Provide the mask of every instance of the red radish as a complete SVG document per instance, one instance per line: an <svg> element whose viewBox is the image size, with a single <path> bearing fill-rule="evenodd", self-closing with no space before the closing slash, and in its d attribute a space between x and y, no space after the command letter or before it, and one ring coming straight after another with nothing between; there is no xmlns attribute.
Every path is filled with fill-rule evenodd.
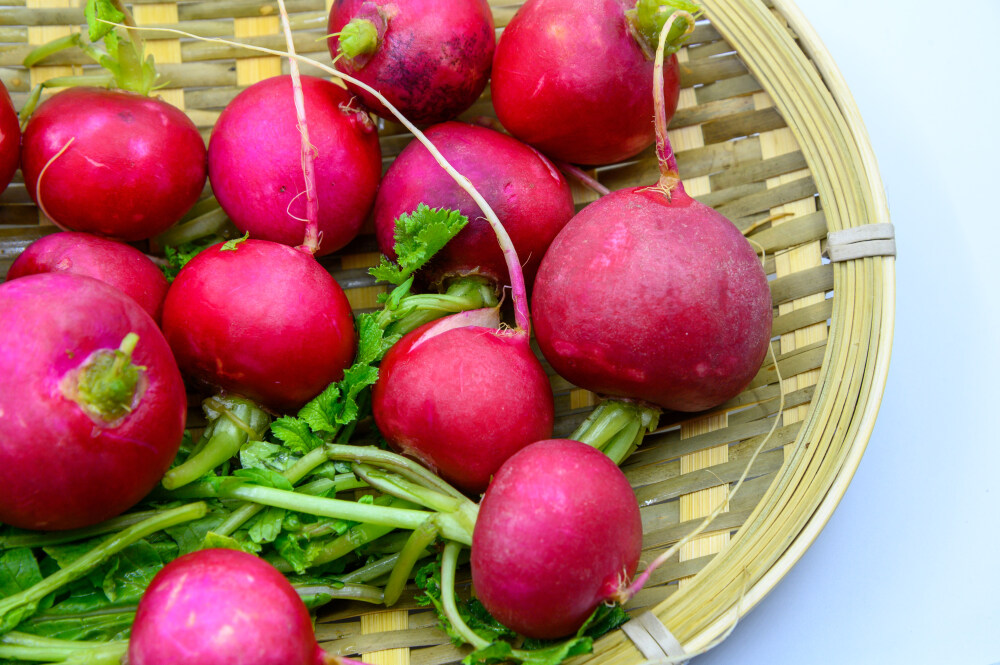
<svg viewBox="0 0 1000 665"><path fill-rule="evenodd" d="M425 135L483 196L498 215L522 260L526 283L530 285L541 259L552 240L574 213L572 194L565 179L549 160L525 144L494 130L458 122L447 122L426 130ZM482 275L498 286L509 284L507 267L493 231L470 196L440 168L428 150L417 140L405 148L389 168L380 187L375 206L376 234L381 252L394 259L393 244L394 220L402 214L414 210L418 203L458 210L469 218L469 224L437 254L431 263L422 270L424 279L431 284L439 284L445 279L470 274Z"/></svg>
<svg viewBox="0 0 1000 665"><path fill-rule="evenodd" d="M21 135L18 117L10 97L4 84L0 80L0 193L4 190L10 182L19 164Z"/></svg>
<svg viewBox="0 0 1000 665"><path fill-rule="evenodd" d="M135 301L108 285L88 276L45 272L0 284L0 374L5 378L0 384L0 522L24 528L57 530L84 527L115 516L135 504L152 489L172 462L182 440L186 405L184 386L170 350L155 323Z"/></svg>
<svg viewBox="0 0 1000 665"><path fill-rule="evenodd" d="M537 638L558 638L574 633L601 603L611 600L637 568L642 546L642 528L637 500L624 474L608 457L589 445L569 440L548 440L535 443L515 454L500 468L482 500L473 535L472 554L472 578L477 597L496 620L524 635Z"/></svg>
<svg viewBox="0 0 1000 665"><path fill-rule="evenodd" d="M317 643L308 611L290 583L272 566L258 557L238 550L208 549L190 553L172 561L155 576L140 601L129 641L128 660L130 665L319 665L331 662Z"/></svg>
<svg viewBox="0 0 1000 665"><path fill-rule="evenodd" d="M340 285L308 252L272 242L252 239L216 245L201 252L182 269L169 289L164 305L163 329L182 371L211 385L252 399L279 413L299 408L332 382L339 380L353 359L356 341L352 311Z"/></svg>
<svg viewBox="0 0 1000 665"><path fill-rule="evenodd" d="M417 124L430 124L452 119L473 104L482 92L488 79L495 46L495 32L490 8L486 0L337 0L331 8L328 27L332 36L329 42L330 52L344 71L381 92L402 114ZM383 117L392 119L390 112L370 93L348 82L349 88L362 97L367 106Z"/></svg>
<svg viewBox="0 0 1000 665"><path fill-rule="evenodd" d="M627 0L530 0L522 6L501 35L494 59L491 85L492 101L501 124L516 137L553 158L579 164L605 164L628 159L654 143L652 84L654 42L651 48L642 36L642 30L630 14ZM679 69L676 57L671 56L665 70L664 103L667 120L673 115L679 97ZM668 0L657 4L675 5L677 0Z"/></svg>
<svg viewBox="0 0 1000 665"><path fill-rule="evenodd" d="M666 137L666 121L661 107L657 110L657 136L662 174L659 185L618 191L595 202L576 215L554 241L539 270L534 293L539 348L557 371L573 383L602 394L644 401L670 410L695 411L711 408L738 394L757 373L770 341L772 310L767 278L756 253L737 228L723 216L688 196L678 178L675 160ZM657 67L662 61L662 37Z"/></svg>
<svg viewBox="0 0 1000 665"><path fill-rule="evenodd" d="M169 284L158 267L140 251L126 244L84 233L72 232L53 233L35 241L21 253L11 266L7 276L8 280L31 274L46 272L67 272L90 276L113 286L132 298L159 323L161 317L162 305Z"/></svg>
<svg viewBox="0 0 1000 665"><path fill-rule="evenodd" d="M307 211L301 142L291 76L278 76L256 83L239 94L223 111L212 132L208 151L209 177L218 202L237 227L253 237L295 246L303 241ZM301 76L302 91L314 157L320 243L317 256L342 248L356 236L373 203L381 174L381 151L375 126L352 94L332 83L316 77Z"/></svg>
<svg viewBox="0 0 1000 665"><path fill-rule="evenodd" d="M90 88L71 88L55 94L32 113L23 136L22 167L26 186L31 197L56 224L65 229L88 232L127 241L150 238L169 228L197 201L206 180L205 145L193 122L180 110L160 100L132 92Z"/></svg>
<svg viewBox="0 0 1000 665"><path fill-rule="evenodd" d="M551 436L554 416L553 399L547 376L530 349L527 335L517 330L499 330L499 316L494 308L452 315L412 331L389 350L381 364L379 381L373 389L372 404L377 426L395 450L422 461L450 483L470 494L480 494L506 459L529 443Z"/></svg>

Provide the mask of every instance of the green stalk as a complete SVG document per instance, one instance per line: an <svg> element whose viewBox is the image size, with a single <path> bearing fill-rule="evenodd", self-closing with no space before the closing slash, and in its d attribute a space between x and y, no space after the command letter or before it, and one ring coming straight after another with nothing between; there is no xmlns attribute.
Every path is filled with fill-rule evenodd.
<svg viewBox="0 0 1000 665"><path fill-rule="evenodd" d="M38 603L47 595L84 576L115 554L132 544L151 534L183 522L199 519L207 514L206 503L198 502L162 512L111 537L65 567L29 588L0 600L0 634L6 633L36 611Z"/></svg>
<svg viewBox="0 0 1000 665"><path fill-rule="evenodd" d="M58 532L34 532L0 537L0 550L25 547L36 548L62 544L117 531L138 523L159 513L156 509L123 515L105 521L90 527Z"/></svg>
<svg viewBox="0 0 1000 665"><path fill-rule="evenodd" d="M450 542L445 545L442 557L441 582L441 598L444 612L452 627L464 640L478 650L488 646L489 642L477 634L464 622L456 605L454 590L455 590L455 575L457 567L458 555L461 549L460 544Z"/></svg>
<svg viewBox="0 0 1000 665"><path fill-rule="evenodd" d="M609 399L600 404L569 438L585 443L599 449L619 465L640 445L646 433L651 432L656 429L660 412L658 408L618 399Z"/></svg>
<svg viewBox="0 0 1000 665"><path fill-rule="evenodd" d="M371 581L390 574L395 567L401 555L402 550L400 550L368 564L348 573L339 576L338 578L345 583L358 583ZM420 558L425 558L430 553L425 551Z"/></svg>
<svg viewBox="0 0 1000 665"><path fill-rule="evenodd" d="M382 470L363 463L354 463L352 468L359 478L372 487L385 493L440 512L453 512L459 510L466 502L456 498L408 481L400 475Z"/></svg>
<svg viewBox="0 0 1000 665"><path fill-rule="evenodd" d="M375 586L360 584L345 584L340 586L311 584L307 585L293 585L299 595L311 610L335 599L350 600L356 600L379 605L383 604L383 590Z"/></svg>
<svg viewBox="0 0 1000 665"><path fill-rule="evenodd" d="M368 463L377 467L390 469L404 477L420 485L463 500L468 501L467 497L436 475L412 460L392 452L379 449L373 446L358 446L338 444L326 444L325 449L328 459L364 463Z"/></svg>
<svg viewBox="0 0 1000 665"><path fill-rule="evenodd" d="M403 297L395 308L385 308L378 314L378 322L388 335L403 335L429 322L455 313L488 307L495 307L498 303L495 284L484 278L475 276L466 276L450 282L444 294L411 294Z"/></svg>
<svg viewBox="0 0 1000 665"><path fill-rule="evenodd" d="M242 446L249 440L260 440L270 423L270 416L259 406L252 401L241 398L216 396L204 401L206 413L215 416L203 435L204 444L199 443L199 449L182 464L168 471L161 482L166 489L173 490L196 480L237 454Z"/></svg>
<svg viewBox="0 0 1000 665"><path fill-rule="evenodd" d="M437 527L432 520L428 519L419 527L413 531L398 555L396 564L393 568L384 589L384 605L391 606L398 600L418 560L424 556L428 547L435 541L439 532Z"/></svg>

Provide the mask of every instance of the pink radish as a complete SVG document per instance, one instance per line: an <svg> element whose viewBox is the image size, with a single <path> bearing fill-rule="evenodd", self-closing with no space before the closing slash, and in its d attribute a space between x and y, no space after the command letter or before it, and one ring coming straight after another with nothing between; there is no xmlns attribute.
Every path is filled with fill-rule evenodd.
<svg viewBox="0 0 1000 665"><path fill-rule="evenodd" d="M253 237L295 246L302 242L309 214L298 118L293 101L292 77L278 76L256 83L239 94L225 109L214 127L208 149L209 177L218 202L237 227ZM341 248L354 238L371 209L381 174L381 152L375 127L355 96L335 84L316 77L302 76L301 85L314 160L320 243L316 255L324 255Z"/></svg>
<svg viewBox="0 0 1000 665"><path fill-rule="evenodd" d="M332 382L340 379L353 358L356 342L351 308L341 288L308 252L272 242L252 239L217 245L200 253L182 269L169 289L164 305L163 330L183 371L212 386L250 398L279 413L297 409Z"/></svg>
<svg viewBox="0 0 1000 665"><path fill-rule="evenodd" d="M621 190L592 203L575 217L554 241L539 270L533 298L537 322L536 333L541 350L557 372L575 384L606 396L682 411L697 411L714 407L739 393L755 375L769 347L772 312L767 278L756 253L737 228L723 216L688 196L678 178L675 160L666 136L666 122L657 79L657 137L662 176L657 186ZM663 37L657 55L657 70L662 69Z"/></svg>
<svg viewBox="0 0 1000 665"><path fill-rule="evenodd" d="M169 228L197 201L206 178L205 146L194 124L182 111L162 101L133 92L88 88L74 88L60 92L41 104L32 114L24 132L22 164L26 186L33 199L55 223L65 229L88 232L127 241L147 239Z"/></svg>
<svg viewBox="0 0 1000 665"><path fill-rule="evenodd" d="M48 273L23 277L0 285L0 374L6 378L0 383L0 522L31 529L70 529L91 525L121 513L146 495L166 471L180 446L185 420L186 399L182 379L166 342L153 320L136 302L113 287L90 277L60 273Z"/></svg>
<svg viewBox="0 0 1000 665"><path fill-rule="evenodd" d="M530 285L541 259L552 240L574 213L572 196L567 182L550 161L533 149L508 136L487 128L456 122L447 122L428 129L425 134L486 199L498 215L522 260L526 283ZM493 231L470 196L436 164L435 160L424 146L415 140L407 146L389 168L380 187L375 206L376 233L381 252L393 259L394 220L401 214L414 210L418 203L458 210L470 219L468 226L449 242L422 271L423 279L433 285L464 275L480 275L497 288L509 283L507 267Z"/></svg>
<svg viewBox="0 0 1000 665"><path fill-rule="evenodd" d="M328 27L331 34L329 49L336 62L344 71L381 92L403 114L416 124L430 124L452 119L473 104L482 92L488 79L495 46L495 37L492 14L486 0L339 0L331 7ZM393 117L382 103L364 89L349 83L350 89L363 98L367 106L383 117Z"/></svg>
<svg viewBox="0 0 1000 665"><path fill-rule="evenodd" d="M551 435L553 423L553 398L546 374L530 350L528 336L519 330L499 330L499 318L495 308L451 315L409 333L387 353L381 365L380 378L373 391L372 402L377 426L395 450L418 459L458 488L473 495L484 491L491 477L508 457L528 444Z"/></svg>
<svg viewBox="0 0 1000 665"><path fill-rule="evenodd" d="M238 550L209 549L194 552L174 560L157 573L140 601L131 634L128 655L129 665L322 665L333 662L317 644L309 613L290 583L272 566L258 557Z"/></svg>
<svg viewBox="0 0 1000 665"><path fill-rule="evenodd" d="M0 82L0 193L4 190L10 182L19 164L21 135L18 117L4 83Z"/></svg>
<svg viewBox="0 0 1000 665"><path fill-rule="evenodd" d="M540 638L558 638L574 633L600 604L611 600L637 568L641 550L642 528L637 501L625 476L609 458L589 445L569 440L550 440L534 443L514 455L500 468L483 498L473 534L472 563L473 585L478 598L495 619L525 636Z"/></svg>
<svg viewBox="0 0 1000 665"><path fill-rule="evenodd" d="M621 161L638 153L654 143L652 84L655 36L666 17L658 5L685 9L695 11L691 2L640 0L639 7L654 5L645 11L630 10L627 0L530 0L522 6L501 35L494 59L491 84L492 100L500 122L511 134L553 158L579 164L604 164ZM679 97L679 68L675 56L670 56L664 72L666 80L662 102L667 119L673 115ZM671 43L678 43L681 34L672 35Z"/></svg>
<svg viewBox="0 0 1000 665"><path fill-rule="evenodd" d="M161 317L163 301L166 295L168 283L162 272L148 257L136 249L123 243L83 233L72 232L50 234L34 242L21 253L11 266L7 276L8 280L31 274L46 272L67 272L90 276L113 286L132 298L159 323Z"/></svg>

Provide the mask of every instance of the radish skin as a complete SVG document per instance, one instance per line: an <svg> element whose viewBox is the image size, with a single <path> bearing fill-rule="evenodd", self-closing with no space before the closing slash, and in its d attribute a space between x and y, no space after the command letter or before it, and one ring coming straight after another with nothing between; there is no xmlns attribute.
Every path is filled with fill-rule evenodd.
<svg viewBox="0 0 1000 665"><path fill-rule="evenodd" d="M0 192L4 191L11 180L19 164L20 156L21 132L18 117L8 92L4 84L0 81Z"/></svg>

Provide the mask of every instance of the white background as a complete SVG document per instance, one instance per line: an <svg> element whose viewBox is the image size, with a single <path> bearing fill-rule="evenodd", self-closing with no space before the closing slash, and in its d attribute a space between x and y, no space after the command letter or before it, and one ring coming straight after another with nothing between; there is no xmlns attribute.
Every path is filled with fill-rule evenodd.
<svg viewBox="0 0 1000 665"><path fill-rule="evenodd" d="M879 161L897 237L897 318L890 376L876 427L857 474L832 519L797 565L716 650L695 659L697 665L924 663L984 665L1000 662L1000 439L998 432L998 333L997 256L1000 240L997 194L1000 190L1000 0L973 0L955 5L925 0L796 0L838 64L858 104Z"/></svg>

